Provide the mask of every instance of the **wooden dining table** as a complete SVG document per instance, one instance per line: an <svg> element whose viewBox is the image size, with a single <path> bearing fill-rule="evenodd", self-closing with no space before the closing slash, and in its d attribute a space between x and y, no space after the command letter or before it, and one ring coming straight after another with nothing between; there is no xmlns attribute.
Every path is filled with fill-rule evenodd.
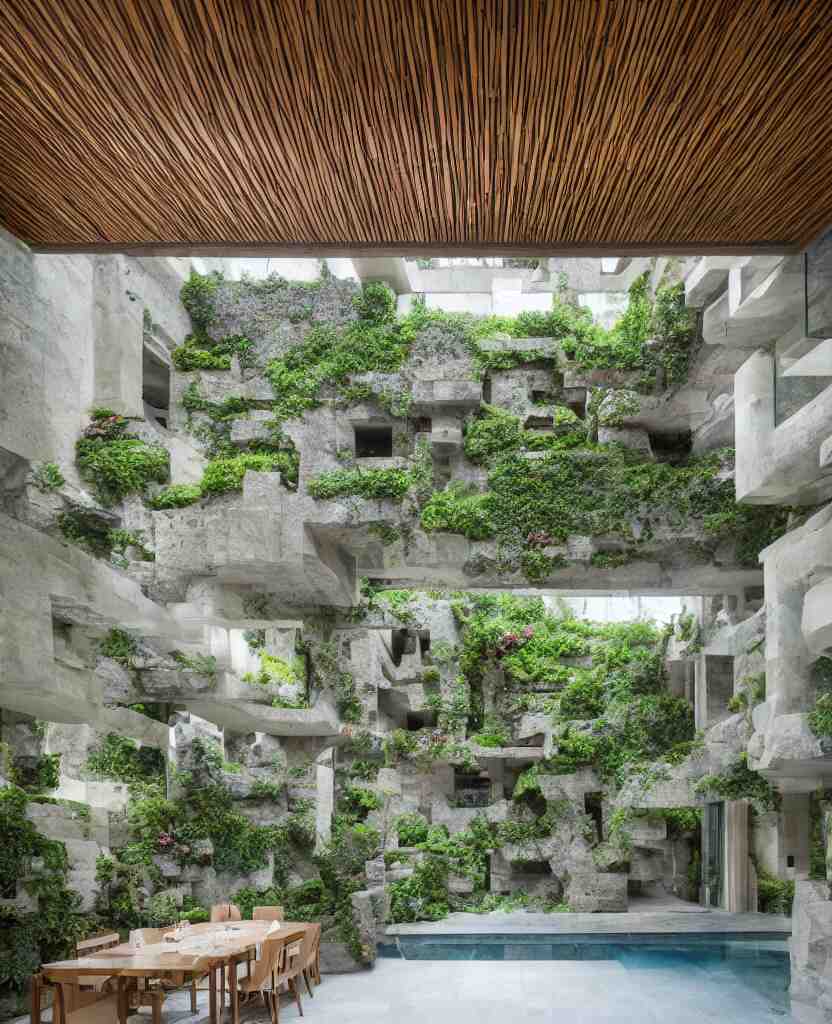
<svg viewBox="0 0 832 1024"><path fill-rule="evenodd" d="M251 952L268 936L287 935L313 926L305 922L280 922L279 930L270 931L274 921L259 921L209 922L190 926L181 932L178 941L164 941L139 947L125 943L82 958L43 964L40 975L56 988L56 1012L53 1016L53 1024L73 1024L66 1018L82 1006L81 989L85 978L107 976L115 979L117 987L117 1017L119 1024L127 1024L130 988L140 980L208 976L210 1024L219 1024L224 1002L224 978L227 967L232 1024L239 1024L239 1002L236 996L238 963L249 960ZM33 997L32 1024L40 1024L40 1007ZM172 929L165 938L176 934Z"/></svg>

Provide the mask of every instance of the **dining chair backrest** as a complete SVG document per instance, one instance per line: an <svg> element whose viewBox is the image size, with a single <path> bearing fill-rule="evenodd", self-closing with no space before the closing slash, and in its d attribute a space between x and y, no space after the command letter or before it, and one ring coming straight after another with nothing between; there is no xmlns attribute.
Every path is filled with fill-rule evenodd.
<svg viewBox="0 0 832 1024"><path fill-rule="evenodd" d="M241 920L241 913L239 907L232 903L214 904L211 909L211 922L237 921Z"/></svg>
<svg viewBox="0 0 832 1024"><path fill-rule="evenodd" d="M260 991L269 980L282 967L282 956L285 949L287 940L286 936L276 935L273 937L264 939L261 945L261 955L252 965L250 976L241 980L240 988L244 991Z"/></svg>
<svg viewBox="0 0 832 1024"><path fill-rule="evenodd" d="M107 932L79 941L76 946L76 956L81 958L111 947L118 945L121 940L118 932Z"/></svg>
<svg viewBox="0 0 832 1024"><path fill-rule="evenodd" d="M302 939L300 954L300 961L303 968L306 967L314 955L316 931L320 932L320 924L309 924L304 930L303 941Z"/></svg>
<svg viewBox="0 0 832 1024"><path fill-rule="evenodd" d="M282 907L278 906L259 906L253 908L252 916L252 920L284 921L284 912Z"/></svg>
<svg viewBox="0 0 832 1024"><path fill-rule="evenodd" d="M288 933L285 937L285 952L283 964L278 974L278 983L300 973L303 968L301 953L306 933L306 929L298 929Z"/></svg>
<svg viewBox="0 0 832 1024"><path fill-rule="evenodd" d="M139 939L146 945L154 945L162 942L164 934L171 928L138 928L130 931L128 941L132 944Z"/></svg>
<svg viewBox="0 0 832 1024"><path fill-rule="evenodd" d="M304 968L309 967L315 960L319 951L322 927L320 923L312 923L307 931L307 935L309 939L308 945L305 944L302 956Z"/></svg>

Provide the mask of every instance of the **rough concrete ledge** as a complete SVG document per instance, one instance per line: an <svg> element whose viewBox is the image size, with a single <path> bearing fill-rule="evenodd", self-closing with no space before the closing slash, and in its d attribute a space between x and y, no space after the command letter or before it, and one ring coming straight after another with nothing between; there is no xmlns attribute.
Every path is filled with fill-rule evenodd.
<svg viewBox="0 0 832 1024"><path fill-rule="evenodd" d="M711 910L703 913L665 912L637 912L588 914L574 913L527 913L521 912L484 914L456 913L440 921L390 925L386 929L386 935L503 934L530 933L576 935L611 935L702 934L706 936L734 934L765 934L778 937L791 935L792 923L791 918L754 913L733 913Z"/></svg>

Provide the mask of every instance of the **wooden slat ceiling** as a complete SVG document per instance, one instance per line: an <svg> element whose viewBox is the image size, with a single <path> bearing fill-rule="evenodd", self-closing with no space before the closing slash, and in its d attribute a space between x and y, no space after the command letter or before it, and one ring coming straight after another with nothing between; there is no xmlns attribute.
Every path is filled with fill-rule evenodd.
<svg viewBox="0 0 832 1024"><path fill-rule="evenodd" d="M617 251L800 246L832 222L832 0L3 0L0 18L0 223L36 248L59 246L85 251L151 246L145 251L197 251L200 243L251 252L338 251Z"/></svg>

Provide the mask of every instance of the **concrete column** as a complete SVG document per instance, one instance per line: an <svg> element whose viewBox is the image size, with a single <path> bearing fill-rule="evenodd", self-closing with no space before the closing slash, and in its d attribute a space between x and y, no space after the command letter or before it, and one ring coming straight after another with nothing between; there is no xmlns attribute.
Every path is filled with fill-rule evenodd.
<svg viewBox="0 0 832 1024"><path fill-rule="evenodd" d="M810 793L784 793L782 799L780 818L781 828L781 838L779 854L779 876L787 878L808 878L810 865Z"/></svg>
<svg viewBox="0 0 832 1024"><path fill-rule="evenodd" d="M94 264L94 405L111 408L124 416L143 418L142 386L143 378L143 302L130 290L124 256L96 257Z"/></svg>
<svg viewBox="0 0 832 1024"><path fill-rule="evenodd" d="M805 586L800 583L783 580L784 575L774 560L765 562L764 579L767 613L766 644L766 689L767 701L773 701L776 715L808 711L808 697L810 690L810 667L814 659L805 642L801 626Z"/></svg>
<svg viewBox="0 0 832 1024"><path fill-rule="evenodd" d="M205 628L207 645L209 653L215 657L218 665L221 669L226 668L231 664L231 653L229 639L229 630L222 627L213 626L209 626Z"/></svg>
<svg viewBox="0 0 832 1024"><path fill-rule="evenodd" d="M296 631L294 627L289 629L273 628L266 630L266 651L270 654L279 658L291 664L295 656L295 639Z"/></svg>
<svg viewBox="0 0 832 1024"><path fill-rule="evenodd" d="M230 662L232 671L241 676L248 672L256 672L260 664L258 653L252 651L247 642L243 630L236 629L229 631L229 644Z"/></svg>
<svg viewBox="0 0 832 1024"><path fill-rule="evenodd" d="M503 760L494 759L488 761L488 773L491 786L490 791L490 801L493 802L503 799L504 793L504 772L505 764Z"/></svg>
<svg viewBox="0 0 832 1024"><path fill-rule="evenodd" d="M765 497L764 486L775 423L775 370L774 357L767 352L757 351L739 368L734 377L735 439L736 459L735 484L737 501L747 498Z"/></svg>
<svg viewBox="0 0 832 1024"><path fill-rule="evenodd" d="M748 838L749 806L747 801L725 801L724 910L737 913L750 910L748 899L749 889L749 845Z"/></svg>
<svg viewBox="0 0 832 1024"><path fill-rule="evenodd" d="M706 669L706 660L704 654L697 654L693 662L694 668L694 706L695 726L697 730L704 730L708 724L707 676Z"/></svg>
<svg viewBox="0 0 832 1024"><path fill-rule="evenodd" d="M318 853L329 841L331 837L331 821L334 808L334 782L333 751L329 750L323 754L316 764L316 835L315 852Z"/></svg>

